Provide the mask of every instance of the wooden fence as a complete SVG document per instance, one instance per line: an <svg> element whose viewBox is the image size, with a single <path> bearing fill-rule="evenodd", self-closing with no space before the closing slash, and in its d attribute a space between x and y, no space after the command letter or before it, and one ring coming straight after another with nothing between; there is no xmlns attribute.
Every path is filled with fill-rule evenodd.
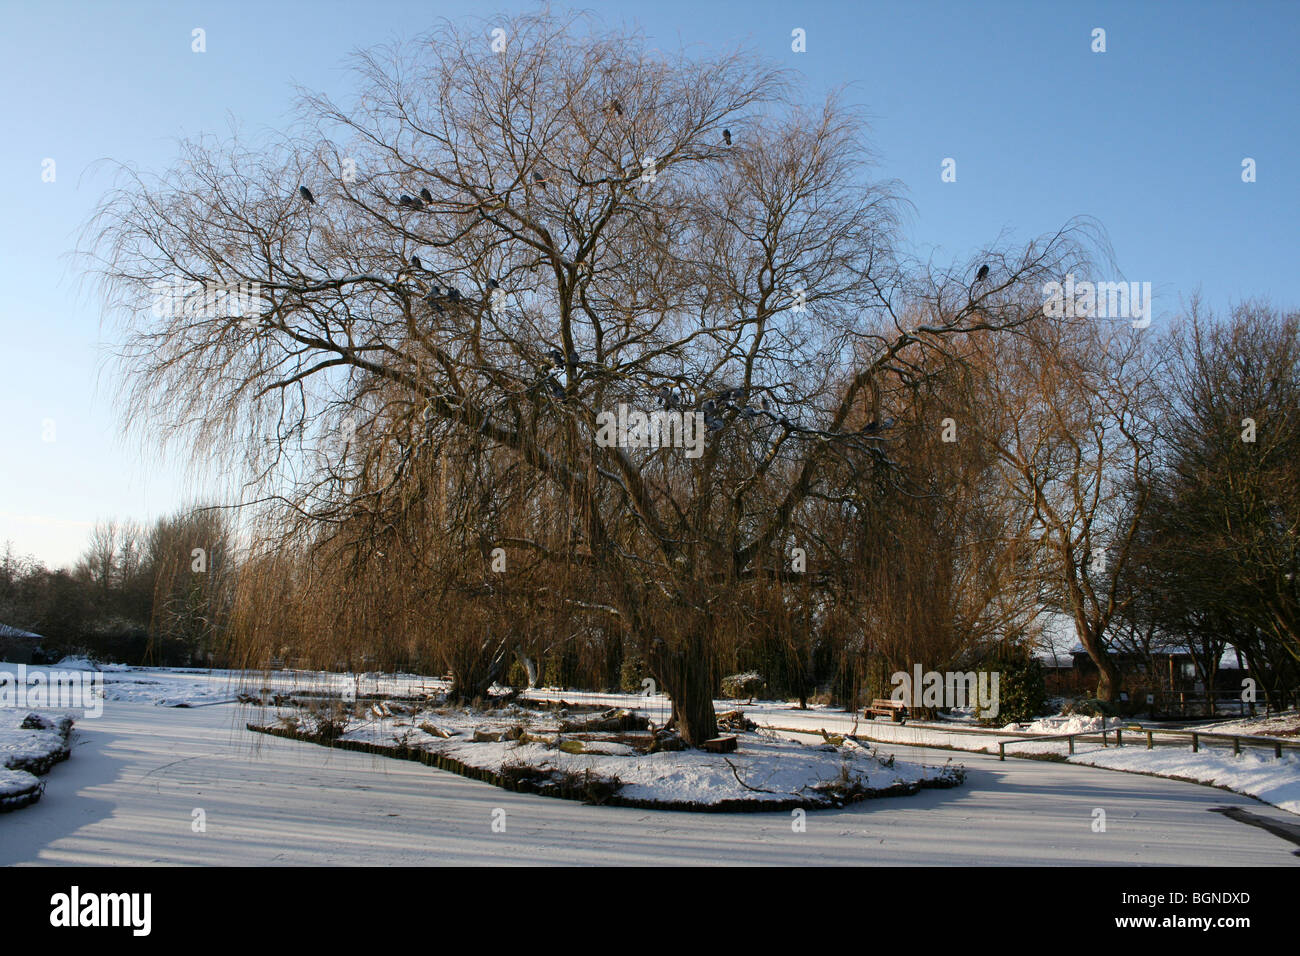
<svg viewBox="0 0 1300 956"><path fill-rule="evenodd" d="M1099 737L1104 747L1109 746L1109 734L1114 733L1116 747L1124 746L1124 735L1126 731L1131 735L1145 736L1146 749L1153 749L1156 736L1189 738L1193 752L1199 752L1201 740L1228 740L1232 742L1234 754L1240 754L1242 746L1268 748L1273 750L1275 758L1281 759L1284 747L1294 750L1300 749L1300 740L1287 740L1256 735L1215 733L1192 730L1171 730L1132 726L1111 728L1100 731L1090 731L1067 734L1030 736L999 742L999 759L1004 760L1007 746L1033 741L1067 740L1070 755L1075 754L1075 740L1079 738L1096 741Z"/></svg>

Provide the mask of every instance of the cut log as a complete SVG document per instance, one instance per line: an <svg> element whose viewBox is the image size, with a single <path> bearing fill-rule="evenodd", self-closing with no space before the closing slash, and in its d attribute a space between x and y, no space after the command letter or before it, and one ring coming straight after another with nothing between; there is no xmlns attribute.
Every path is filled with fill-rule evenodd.
<svg viewBox="0 0 1300 956"><path fill-rule="evenodd" d="M639 731L649 729L649 719L625 709L610 709L595 717L583 720L561 721L559 727L560 733L618 732Z"/></svg>
<svg viewBox="0 0 1300 956"><path fill-rule="evenodd" d="M745 716L741 710L731 710L718 715L717 722L719 730L731 732L753 730L757 729L757 724Z"/></svg>
<svg viewBox="0 0 1300 956"><path fill-rule="evenodd" d="M737 737L733 735L725 735L713 738L704 741L702 747L705 751L713 753L724 753L735 752L737 749Z"/></svg>

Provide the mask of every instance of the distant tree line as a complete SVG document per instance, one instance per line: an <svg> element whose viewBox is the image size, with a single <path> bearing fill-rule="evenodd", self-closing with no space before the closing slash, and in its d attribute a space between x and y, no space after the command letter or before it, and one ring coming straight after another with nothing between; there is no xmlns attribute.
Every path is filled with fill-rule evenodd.
<svg viewBox="0 0 1300 956"><path fill-rule="evenodd" d="M66 655L83 654L106 661L167 666L226 664L227 626L233 581L232 543L226 515L218 510L186 509L146 527L129 521L108 520L94 524L83 556L70 568L49 569L35 559L18 555L8 543L0 557L0 622L42 635L41 654L50 663Z"/></svg>

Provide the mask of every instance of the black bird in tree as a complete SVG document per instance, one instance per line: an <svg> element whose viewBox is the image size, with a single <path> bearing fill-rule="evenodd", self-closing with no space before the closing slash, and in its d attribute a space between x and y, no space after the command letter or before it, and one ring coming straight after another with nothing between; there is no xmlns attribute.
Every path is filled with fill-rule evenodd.
<svg viewBox="0 0 1300 956"><path fill-rule="evenodd" d="M412 256L411 261L411 266L416 270L423 271L423 266L418 256Z"/></svg>
<svg viewBox="0 0 1300 956"><path fill-rule="evenodd" d="M556 368L563 367L565 364L565 356L560 350L553 348L547 352L547 356Z"/></svg>
<svg viewBox="0 0 1300 956"><path fill-rule="evenodd" d="M623 114L623 109L620 102L615 98L611 103L611 107L617 115L622 116Z"/></svg>
<svg viewBox="0 0 1300 956"><path fill-rule="evenodd" d="M732 137L731 133L729 129L723 129L723 138L725 145L730 146L732 143Z"/></svg>
<svg viewBox="0 0 1300 956"><path fill-rule="evenodd" d="M490 277L487 281L487 285L489 289L495 290L500 287L498 281Z"/></svg>
<svg viewBox="0 0 1300 956"><path fill-rule="evenodd" d="M433 196L427 188L422 188L420 191L420 196L426 204L433 204Z"/></svg>
<svg viewBox="0 0 1300 956"><path fill-rule="evenodd" d="M980 282L984 280L988 277L990 270L989 264L983 264L978 271L976 277L976 282Z"/></svg>
<svg viewBox="0 0 1300 956"><path fill-rule="evenodd" d="M540 172L534 171L532 176L534 183L544 186L546 182L545 178Z"/></svg>
<svg viewBox="0 0 1300 956"><path fill-rule="evenodd" d="M453 303L457 303L461 301L462 296L458 289L450 286L446 291L447 300Z"/></svg>
<svg viewBox="0 0 1300 956"><path fill-rule="evenodd" d="M310 204L315 204L315 200L311 191L305 185L299 186L299 194L301 198Z"/></svg>

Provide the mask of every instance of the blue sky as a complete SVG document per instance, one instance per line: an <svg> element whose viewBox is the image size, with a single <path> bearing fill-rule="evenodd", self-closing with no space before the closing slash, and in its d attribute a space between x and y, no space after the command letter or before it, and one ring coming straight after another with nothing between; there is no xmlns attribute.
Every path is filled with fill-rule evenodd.
<svg viewBox="0 0 1300 956"><path fill-rule="evenodd" d="M636 22L662 47L721 48L740 42L804 74L812 99L840 86L870 115L882 175L903 181L914 208L906 229L917 252L962 262L1005 232L1021 240L1056 229L1073 216L1092 215L1106 228L1124 278L1153 282L1157 318L1197 291L1216 309L1257 294L1287 308L1299 307L1300 119L1300 2L1129 3L907 2L666 2L590 4L609 23ZM6 1L0 44L0 128L4 129L0 160L0 539L55 566L75 560L92 521L111 516L151 519L204 492L206 481L178 457L163 461L120 438L98 304L69 259L81 227L108 183L103 158L159 169L173 161L177 137L224 131L232 118L249 132L286 126L296 84L340 94L350 88L344 61L348 51L427 29L438 17L490 16L534 5L445 2L21 2ZM939 181L944 157L957 159L957 183ZM191 53L191 30L206 30L207 53ZM1256 159L1258 182L1242 183L1241 161ZM1107 53L1091 52L1091 31L1106 29ZM807 53L791 52L791 30L806 30ZM55 182L41 181L45 159L55 159Z"/></svg>

